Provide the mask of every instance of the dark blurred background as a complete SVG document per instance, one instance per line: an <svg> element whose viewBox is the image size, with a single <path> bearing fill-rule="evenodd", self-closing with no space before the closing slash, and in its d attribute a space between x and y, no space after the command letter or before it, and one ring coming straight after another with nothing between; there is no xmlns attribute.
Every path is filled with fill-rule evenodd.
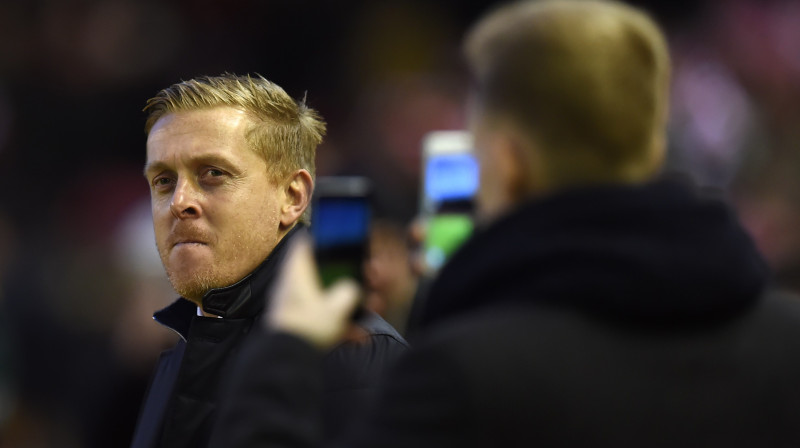
<svg viewBox="0 0 800 448"><path fill-rule="evenodd" d="M240 1L204 0L0 0L0 168L0 320L0 447L94 447L127 446L151 368L160 351L174 342L174 336L151 321L151 313L174 299L154 249L147 187L140 172L145 158L142 106L162 87L199 75L257 72L281 85L295 98L303 97L326 118L330 131L318 154L318 174L361 174L371 176L376 188L376 223L368 268L370 306L401 327L415 284L407 263L406 227L417 209L421 137L429 130L463 128L466 85L458 44L468 24L498 2L450 0L322 0ZM729 197L775 270L777 283L800 290L800 74L800 0L631 1L649 10L669 33L674 65L669 167Z"/></svg>

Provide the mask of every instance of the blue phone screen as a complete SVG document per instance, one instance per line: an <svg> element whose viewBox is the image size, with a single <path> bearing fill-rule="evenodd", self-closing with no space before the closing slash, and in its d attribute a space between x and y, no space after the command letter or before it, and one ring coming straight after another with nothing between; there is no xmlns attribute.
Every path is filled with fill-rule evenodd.
<svg viewBox="0 0 800 448"><path fill-rule="evenodd" d="M477 159L472 154L448 154L431 157L426 163L425 188L427 196L435 202L450 201L472 198L477 190L479 182L479 169Z"/></svg>
<svg viewBox="0 0 800 448"><path fill-rule="evenodd" d="M343 246L363 244L367 238L369 229L369 207L366 198L332 198L328 197L315 202L312 212L312 234L317 248L323 250L339 246Z"/></svg>

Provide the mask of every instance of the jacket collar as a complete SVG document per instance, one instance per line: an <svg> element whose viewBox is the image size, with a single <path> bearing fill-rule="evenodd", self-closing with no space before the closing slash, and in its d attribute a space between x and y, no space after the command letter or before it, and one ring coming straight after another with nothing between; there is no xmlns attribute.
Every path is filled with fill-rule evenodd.
<svg viewBox="0 0 800 448"><path fill-rule="evenodd" d="M263 262L252 272L239 281L229 286L211 289L202 297L202 307L205 312L229 319L240 319L253 318L259 315L265 307L267 291L278 273L281 262L285 256L289 246L288 242L295 234L305 231L303 223L297 223L276 246ZM197 307L193 302L181 297L172 304L154 314L153 318L159 323L177 332L185 341L188 337L189 329L192 322L197 315Z"/></svg>
<svg viewBox="0 0 800 448"><path fill-rule="evenodd" d="M727 204L681 182L663 180L649 184L597 186L565 191L527 203L475 234L443 268L428 293L421 319L421 326L502 301L548 303L635 322L659 322L670 323L700 321L732 315L753 303L769 280L769 271L755 246Z"/></svg>

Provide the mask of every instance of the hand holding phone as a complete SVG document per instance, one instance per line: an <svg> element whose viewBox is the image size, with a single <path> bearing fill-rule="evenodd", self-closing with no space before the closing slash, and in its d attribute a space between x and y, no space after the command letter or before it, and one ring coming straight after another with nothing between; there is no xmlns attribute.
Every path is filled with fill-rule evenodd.
<svg viewBox="0 0 800 448"><path fill-rule="evenodd" d="M269 301L269 306L265 313L264 323L269 330L285 332L304 339L321 350L326 350L338 343L350 326L351 317L360 295L360 288L353 280L345 279L336 282L331 288L324 288L320 285L310 238L305 234L299 234L292 240L285 260L282 264L270 294L273 299Z"/></svg>

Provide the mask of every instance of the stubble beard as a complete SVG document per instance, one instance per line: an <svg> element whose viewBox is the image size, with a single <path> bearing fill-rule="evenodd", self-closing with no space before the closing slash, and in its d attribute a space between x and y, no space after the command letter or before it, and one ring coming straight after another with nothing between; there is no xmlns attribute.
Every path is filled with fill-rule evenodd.
<svg viewBox="0 0 800 448"><path fill-rule="evenodd" d="M210 290L219 287L226 285L218 285L218 280L214 276L212 272L200 272L196 271L189 274L179 274L167 269L167 275L169 280L175 290L180 296L200 305L203 296Z"/></svg>
<svg viewBox="0 0 800 448"><path fill-rule="evenodd" d="M160 256L168 278L174 290L182 297L202 306L202 299L205 294L212 289L224 287L234 284L246 276L265 259L274 248L277 241L270 240L263 236L248 240L239 235L233 242L232 259L222 264L234 263L239 260L237 256L253 245L269 245L269 250L257 259L255 266L235 278L229 278L233 273L226 270L227 266L217 266L213 262L199 267L188 272L183 272L170 268L169 261L169 250L159 248Z"/></svg>
<svg viewBox="0 0 800 448"><path fill-rule="evenodd" d="M210 290L225 285L219 285L219 280L214 271L213 266L208 265L186 272L170 268L168 251L159 250L162 262L169 280L174 290L182 297L192 301L199 305L203 296Z"/></svg>

